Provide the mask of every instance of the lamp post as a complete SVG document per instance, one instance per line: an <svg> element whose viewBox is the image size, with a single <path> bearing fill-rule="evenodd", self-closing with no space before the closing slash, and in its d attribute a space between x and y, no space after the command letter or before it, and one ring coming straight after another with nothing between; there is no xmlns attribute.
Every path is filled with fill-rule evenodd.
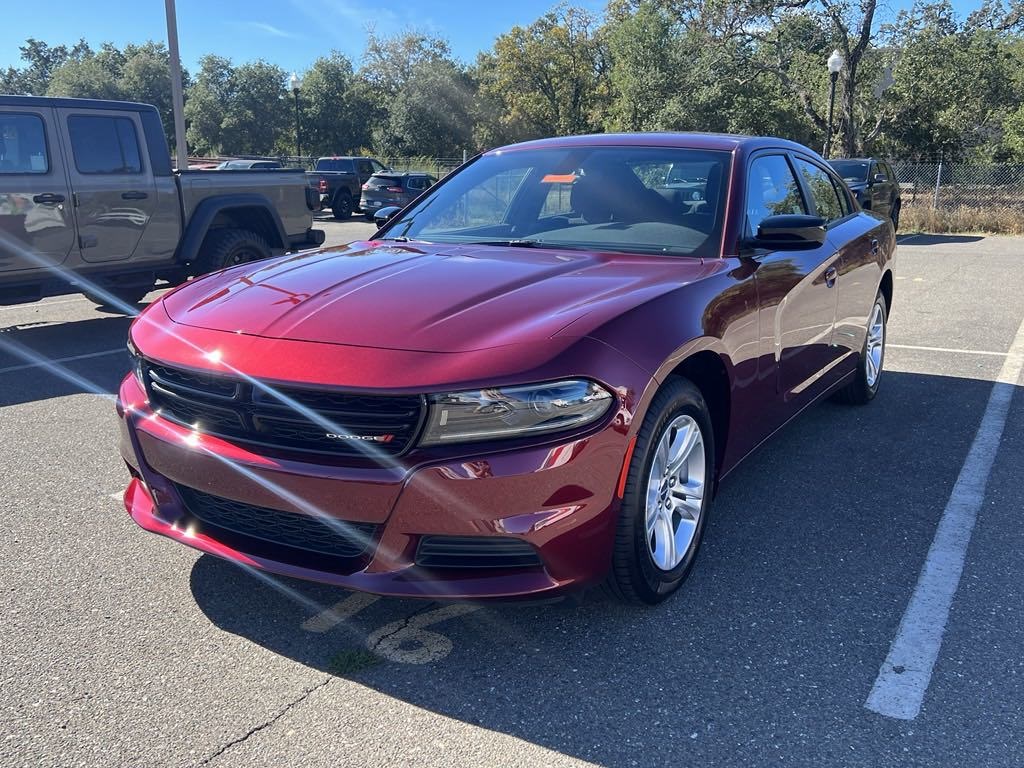
<svg viewBox="0 0 1024 768"><path fill-rule="evenodd" d="M289 78L289 86L294 96L295 106L296 138L296 149L300 164L301 162L301 130L300 117L299 94L302 84L301 80L294 71Z"/></svg>
<svg viewBox="0 0 1024 768"><path fill-rule="evenodd" d="M825 159L829 159L833 132L834 104L837 79L840 72L843 68L845 62L843 57L839 50L834 50L827 60L827 66L830 78L830 87L828 121L828 129L823 151L823 155Z"/></svg>

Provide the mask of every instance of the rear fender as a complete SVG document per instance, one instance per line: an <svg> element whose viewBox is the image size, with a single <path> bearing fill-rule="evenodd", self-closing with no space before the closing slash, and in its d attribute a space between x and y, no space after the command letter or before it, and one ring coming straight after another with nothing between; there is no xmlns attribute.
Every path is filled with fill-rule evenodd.
<svg viewBox="0 0 1024 768"><path fill-rule="evenodd" d="M228 221L232 227L251 230L263 236L275 253L282 253L287 249L288 239L279 215L274 207L266 197L258 194L217 195L205 199L198 204L187 225L177 252L177 261L185 263L194 262L208 231Z"/></svg>

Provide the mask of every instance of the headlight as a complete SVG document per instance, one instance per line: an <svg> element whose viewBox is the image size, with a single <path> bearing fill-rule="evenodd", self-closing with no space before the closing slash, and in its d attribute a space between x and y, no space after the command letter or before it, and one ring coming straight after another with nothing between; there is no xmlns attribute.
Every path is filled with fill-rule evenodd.
<svg viewBox="0 0 1024 768"><path fill-rule="evenodd" d="M432 445L518 437L568 430L594 422L606 413L612 402L612 394L595 382L583 380L567 380L555 382L433 395L429 397L428 423L420 445Z"/></svg>
<svg viewBox="0 0 1024 768"><path fill-rule="evenodd" d="M127 350L130 358L132 369L138 384L145 392L145 386L142 368L142 358L134 344L129 336L127 340Z"/></svg>

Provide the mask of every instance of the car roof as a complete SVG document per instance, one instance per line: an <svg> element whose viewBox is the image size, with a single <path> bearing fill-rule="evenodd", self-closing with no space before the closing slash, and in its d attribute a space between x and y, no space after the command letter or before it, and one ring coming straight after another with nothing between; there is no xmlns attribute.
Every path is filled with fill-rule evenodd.
<svg viewBox="0 0 1024 768"><path fill-rule="evenodd" d="M765 148L779 148L806 152L807 148L795 142L774 137L757 137L729 134L685 132L644 132L640 133L594 134L540 139L497 148L485 153L489 155L506 152L548 148L596 147L671 147L728 151L732 151L742 148L749 150Z"/></svg>
<svg viewBox="0 0 1024 768"><path fill-rule="evenodd" d="M835 162L886 162L883 158L873 157L852 157L848 158L831 158L827 161L830 163Z"/></svg>
<svg viewBox="0 0 1024 768"><path fill-rule="evenodd" d="M0 106L29 107L50 107L74 109L120 110L129 111L156 111L156 107L146 104L133 102L110 100L72 98L7 95L0 95Z"/></svg>
<svg viewBox="0 0 1024 768"><path fill-rule="evenodd" d="M404 177L416 176L431 177L432 175L426 172L406 171L396 171L383 170L374 172L373 176L392 176L397 177L401 176Z"/></svg>

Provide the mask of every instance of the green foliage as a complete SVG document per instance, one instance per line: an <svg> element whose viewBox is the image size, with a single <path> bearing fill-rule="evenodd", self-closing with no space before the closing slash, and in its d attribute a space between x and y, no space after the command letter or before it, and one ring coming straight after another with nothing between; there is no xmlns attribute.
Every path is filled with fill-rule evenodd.
<svg viewBox="0 0 1024 768"><path fill-rule="evenodd" d="M355 75L351 61L338 51L332 51L328 56L318 58L304 76L300 97L304 153L316 156L353 153L370 144L370 124L368 118L373 112L373 94L368 84Z"/></svg>
<svg viewBox="0 0 1024 768"><path fill-rule="evenodd" d="M584 133L602 129L601 116L607 101L606 70L606 49L599 36L596 19L583 9L560 5L527 27L516 26L496 40L493 51L479 59L476 73L482 95L499 110L489 131L490 135L517 139Z"/></svg>
<svg viewBox="0 0 1024 768"><path fill-rule="evenodd" d="M837 80L833 144L836 152L994 160L1024 160L1024 0L986 0L966 18L959 17L948 0L921 0L884 25L874 16L879 0L610 0L603 16L562 3L529 25L512 27L468 67L455 60L445 39L413 29L390 37L370 32L359 68L337 50L317 59L305 74L299 96L304 154L320 155L369 151L394 157L454 155L541 136L624 130L696 130L783 136L821 149L828 124L829 77L824 64L831 50L839 49L847 62ZM236 65L217 55L203 57L193 82L185 74L187 135L190 152L201 154L293 154L295 150L295 102L282 69L263 60ZM56 46L31 38L20 48L23 65L0 71L0 92L129 99L157 105L169 137L173 131L167 49L159 43Z"/></svg>

